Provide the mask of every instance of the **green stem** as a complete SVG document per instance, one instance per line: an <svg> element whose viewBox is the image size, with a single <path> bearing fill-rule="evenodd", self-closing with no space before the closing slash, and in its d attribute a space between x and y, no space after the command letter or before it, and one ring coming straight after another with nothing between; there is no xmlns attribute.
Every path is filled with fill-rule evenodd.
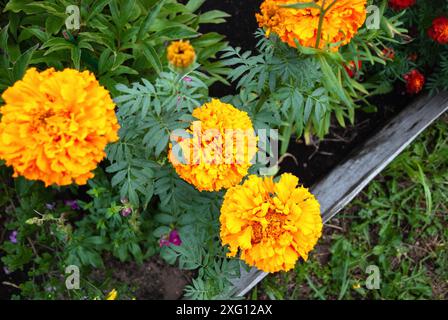
<svg viewBox="0 0 448 320"><path fill-rule="evenodd" d="M319 49L322 33L322 29L324 18L327 12L336 4L337 0L335 0L326 8L325 9L325 4L326 0L324 0L321 7L321 13L319 19L317 35L315 48Z"/></svg>
<svg viewBox="0 0 448 320"><path fill-rule="evenodd" d="M265 102L266 102L269 95L264 92L261 93L263 94L261 94L258 102L255 108L255 111L258 112L260 111Z"/></svg>
<svg viewBox="0 0 448 320"><path fill-rule="evenodd" d="M312 144L311 135L311 121L309 121L305 129L304 136L305 143L308 147L309 146Z"/></svg>
<svg viewBox="0 0 448 320"><path fill-rule="evenodd" d="M320 9L320 15L318 25L318 27L316 39L316 43L315 47L318 49L319 48L322 32L322 27L325 14L324 6L326 1L324 0Z"/></svg>
<svg viewBox="0 0 448 320"><path fill-rule="evenodd" d="M280 152L280 156L284 155L287 151L291 137L293 129L293 124L295 117L295 108L291 106L291 111L290 115L289 122L286 126L283 127L281 148Z"/></svg>

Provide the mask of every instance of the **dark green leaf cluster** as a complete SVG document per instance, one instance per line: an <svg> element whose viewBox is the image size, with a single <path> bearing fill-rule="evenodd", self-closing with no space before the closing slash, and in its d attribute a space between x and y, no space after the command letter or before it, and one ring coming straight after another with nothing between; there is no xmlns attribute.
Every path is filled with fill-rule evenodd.
<svg viewBox="0 0 448 320"><path fill-rule="evenodd" d="M208 84L218 80L225 81L223 77L227 71L220 62L215 61L216 54L228 45L223 41L224 37L216 33L201 34L198 29L202 23L222 23L229 16L225 13L217 10L201 13L197 13L204 1L192 0L183 5L176 0L87 0L79 3L80 17L80 28L76 30L68 29L65 22L73 18L65 11L69 5L73 5L73 1L57 0L32 1L28 0L9 0L4 9L8 19L8 24L0 25L2 29L0 41L2 51L0 54L5 61L0 66L0 73L9 75L7 79L2 79L0 90L11 84L22 76L24 70L29 64L41 67L54 67L59 70L68 67L95 72L101 83L115 94L115 84L138 80L142 77L153 79L161 72L167 63L165 55L166 47L169 41L189 38L197 53L198 61L209 75Z"/></svg>

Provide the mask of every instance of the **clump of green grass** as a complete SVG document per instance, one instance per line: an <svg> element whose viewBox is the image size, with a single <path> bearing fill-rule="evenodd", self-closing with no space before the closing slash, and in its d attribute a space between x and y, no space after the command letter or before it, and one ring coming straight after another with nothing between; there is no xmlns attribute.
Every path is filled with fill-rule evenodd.
<svg viewBox="0 0 448 320"><path fill-rule="evenodd" d="M293 272L276 274L269 277L252 292L251 298L267 299L448 299L448 207L448 116L445 116L422 134L420 138L409 147L342 212L325 227L325 234L308 262L298 264ZM367 289L366 284L371 274L365 271L371 265L378 267L380 278L379 289Z"/></svg>

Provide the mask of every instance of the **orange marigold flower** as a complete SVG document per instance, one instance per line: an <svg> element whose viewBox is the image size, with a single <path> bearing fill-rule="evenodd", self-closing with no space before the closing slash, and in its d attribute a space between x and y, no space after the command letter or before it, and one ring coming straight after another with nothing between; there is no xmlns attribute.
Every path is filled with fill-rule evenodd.
<svg viewBox="0 0 448 320"><path fill-rule="evenodd" d="M193 122L187 132L188 136L178 136L173 139L178 142L170 147L169 158L179 176L201 191L218 191L239 184L252 165L251 161L257 151L257 140L252 123L247 113L239 110L229 104L223 103L217 99L213 100L194 110L192 116L199 120Z"/></svg>
<svg viewBox="0 0 448 320"><path fill-rule="evenodd" d="M196 54L194 49L190 42L181 40L179 41L175 41L171 43L167 50L167 56L169 63L173 66L177 68L187 68L193 64L196 58Z"/></svg>
<svg viewBox="0 0 448 320"><path fill-rule="evenodd" d="M415 69L404 75L404 78L406 82L406 88L408 93L411 94L416 94L420 92L423 88L425 83L425 78L423 74L418 71L418 70Z"/></svg>
<svg viewBox="0 0 448 320"><path fill-rule="evenodd" d="M434 19L431 27L428 31L428 35L435 41L441 44L448 44L448 18L446 17L441 17Z"/></svg>
<svg viewBox="0 0 448 320"><path fill-rule="evenodd" d="M320 205L314 196L305 188L298 185L298 178L290 174L283 174L276 184L271 177L262 178L252 175L241 185L229 189L225 195L220 218L221 227L220 234L223 245L228 245L230 250L228 256L235 256L240 251L240 257L248 264L256 267L266 272L288 271L294 267L297 260L301 257L307 261L308 254L316 244L322 233L322 221L320 213Z"/></svg>
<svg viewBox="0 0 448 320"><path fill-rule="evenodd" d="M286 8L282 5L294 4L298 2L295 0L265 0L260 7L261 13L256 15L259 26L265 28L268 36L272 32L276 33L284 43L288 43L291 47L296 47L296 40L301 46L310 47L316 47L321 9L312 7L303 9ZM327 1L324 9L328 9L322 22L321 34L319 42L319 48L324 48L331 45L333 50L337 50L339 46L348 44L357 32L360 27L364 24L366 17L366 0L339 0L334 2ZM326 2L322 0L316 0L315 3L321 7Z"/></svg>
<svg viewBox="0 0 448 320"><path fill-rule="evenodd" d="M389 0L389 6L393 9L398 11L399 10L403 10L415 5L416 1L417 0Z"/></svg>
<svg viewBox="0 0 448 320"><path fill-rule="evenodd" d="M14 167L14 176L23 176L30 180L42 180L47 186L52 184L61 185L68 185L74 182L81 185L94 176L92 172L100 161L105 157L104 149L109 142L115 142L118 138L117 133L119 126L114 110L115 106L108 91L100 85L93 74L87 71L81 72L70 69L59 71L50 68L40 73L34 68L30 68L26 73L23 79L17 82L3 93L2 97L6 103L0 110L2 116L0 124L0 158L6 161L6 165Z"/></svg>

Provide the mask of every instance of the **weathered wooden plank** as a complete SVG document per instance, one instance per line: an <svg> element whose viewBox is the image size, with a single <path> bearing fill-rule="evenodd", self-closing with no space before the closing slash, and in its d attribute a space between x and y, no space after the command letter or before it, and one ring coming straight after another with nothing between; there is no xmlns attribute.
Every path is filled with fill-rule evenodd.
<svg viewBox="0 0 448 320"><path fill-rule="evenodd" d="M365 186L372 180L409 145L423 131L439 117L448 110L448 92L443 92L433 97L425 96L418 99L386 125L382 130L367 141L356 151L349 155L347 160L337 167L328 175L311 188L321 205L321 210L324 223L331 219L362 191ZM248 272L243 272L240 278L233 281L235 287L232 293L236 296L241 296L246 294L268 274L253 268Z"/></svg>
<svg viewBox="0 0 448 320"><path fill-rule="evenodd" d="M328 221L349 203L373 179L408 146L415 138L448 109L448 93L445 92L433 97L422 97L412 104L386 125L383 129L349 157L347 161L340 165L326 177L315 185L312 190L320 202L324 221Z"/></svg>

